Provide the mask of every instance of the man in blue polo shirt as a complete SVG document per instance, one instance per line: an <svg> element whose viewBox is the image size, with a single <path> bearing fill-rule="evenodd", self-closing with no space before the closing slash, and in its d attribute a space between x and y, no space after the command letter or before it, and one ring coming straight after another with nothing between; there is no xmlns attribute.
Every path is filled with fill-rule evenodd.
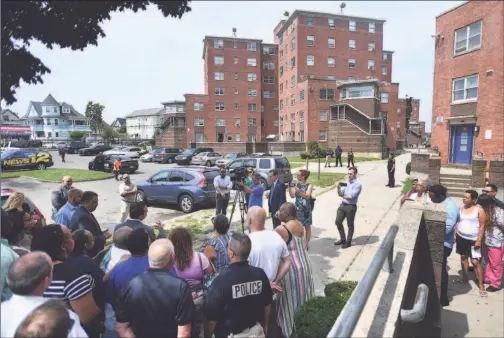
<svg viewBox="0 0 504 338"><path fill-rule="evenodd" d="M246 186L243 182L240 182L240 186L242 186L245 192L250 194L248 206L249 209L254 206L263 207L263 201L264 187L261 183L261 177L259 173L254 173L252 177L252 184L250 187Z"/></svg>
<svg viewBox="0 0 504 338"><path fill-rule="evenodd" d="M68 194L68 200L66 204L56 213L55 217L55 221L57 224L61 224L66 226L70 226L70 221L75 211L79 206L81 201L82 195L82 191L78 189L71 189Z"/></svg>

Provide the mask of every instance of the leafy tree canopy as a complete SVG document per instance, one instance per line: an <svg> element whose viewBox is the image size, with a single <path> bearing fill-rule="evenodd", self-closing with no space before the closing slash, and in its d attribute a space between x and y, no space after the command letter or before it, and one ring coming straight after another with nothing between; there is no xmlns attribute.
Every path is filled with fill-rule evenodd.
<svg viewBox="0 0 504 338"><path fill-rule="evenodd" d="M9 105L16 102L15 94L21 80L29 84L43 83L42 76L50 72L43 62L29 51L30 42L37 40L42 43L48 48L52 49L54 45L75 50L83 50L89 45L97 45L99 37L105 37L105 33L99 25L106 20L110 20L110 13L129 9L135 12L146 9L149 4L155 4L165 17L169 16L181 18L183 14L192 10L188 5L189 0L151 1L98 1L94 2L80 1L26 1L8 0L2 2L1 18L2 24L1 39L2 49L1 53L2 79L1 97Z"/></svg>
<svg viewBox="0 0 504 338"><path fill-rule="evenodd" d="M86 133L83 131L79 131L73 130L75 131L71 131L69 135L70 139L74 140L75 141L79 141L84 137Z"/></svg>
<svg viewBox="0 0 504 338"><path fill-rule="evenodd" d="M85 115L88 120L91 130L96 133L97 132L103 129L103 119L102 117L105 106L102 105L98 103L94 103L93 101L89 101L86 106Z"/></svg>

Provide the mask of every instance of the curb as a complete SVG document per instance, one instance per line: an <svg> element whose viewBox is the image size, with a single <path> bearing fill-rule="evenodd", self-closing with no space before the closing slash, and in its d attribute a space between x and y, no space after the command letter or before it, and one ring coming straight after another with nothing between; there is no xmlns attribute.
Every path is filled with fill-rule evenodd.
<svg viewBox="0 0 504 338"><path fill-rule="evenodd" d="M6 179L23 178L37 181L47 183L61 183L61 181L55 181L42 179L30 177L31 176L25 176L19 175L21 176L16 176L4 178L1 179ZM113 176L110 177L93 179L83 180L73 181L76 182L89 182L96 181L105 180L113 178Z"/></svg>

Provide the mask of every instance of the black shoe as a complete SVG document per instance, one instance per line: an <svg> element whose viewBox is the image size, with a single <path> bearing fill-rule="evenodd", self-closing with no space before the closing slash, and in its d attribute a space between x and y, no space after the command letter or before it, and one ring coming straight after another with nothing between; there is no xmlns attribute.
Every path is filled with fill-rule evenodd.
<svg viewBox="0 0 504 338"><path fill-rule="evenodd" d="M347 243L343 244L342 248L345 249L351 247L351 243L349 242L345 242Z"/></svg>
<svg viewBox="0 0 504 338"><path fill-rule="evenodd" d="M336 241L335 240L334 245L344 245L346 244L346 240L338 240L340 241Z"/></svg>
<svg viewBox="0 0 504 338"><path fill-rule="evenodd" d="M491 292L496 292L502 290L499 288L497 288L493 286L490 286L486 288L486 291Z"/></svg>

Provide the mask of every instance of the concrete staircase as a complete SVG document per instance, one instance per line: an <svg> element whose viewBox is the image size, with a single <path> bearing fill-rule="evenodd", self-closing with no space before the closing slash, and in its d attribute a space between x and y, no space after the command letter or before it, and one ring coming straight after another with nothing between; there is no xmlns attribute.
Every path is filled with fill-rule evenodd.
<svg viewBox="0 0 504 338"><path fill-rule="evenodd" d="M461 169L449 168L442 168L440 175L440 184L444 186L448 189L448 194L453 197L463 197L466 190L471 189L471 171Z"/></svg>

